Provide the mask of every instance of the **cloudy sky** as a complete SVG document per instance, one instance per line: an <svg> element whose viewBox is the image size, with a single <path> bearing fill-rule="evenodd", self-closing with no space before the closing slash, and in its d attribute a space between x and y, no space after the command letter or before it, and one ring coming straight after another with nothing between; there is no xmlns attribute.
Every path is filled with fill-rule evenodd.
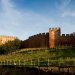
<svg viewBox="0 0 75 75"><path fill-rule="evenodd" d="M23 40L28 38L30 36L36 34L40 32L42 33L43 32L48 32L48 29L51 27L61 27L62 33L66 33L64 34L70 33L75 31L75 0L0 0L0 35L9 35L16 36L21 39L23 39Z"/></svg>

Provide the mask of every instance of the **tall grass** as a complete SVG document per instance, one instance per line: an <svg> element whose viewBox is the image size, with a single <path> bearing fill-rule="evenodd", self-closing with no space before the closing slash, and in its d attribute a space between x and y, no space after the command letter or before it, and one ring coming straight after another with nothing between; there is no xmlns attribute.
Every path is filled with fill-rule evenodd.
<svg viewBox="0 0 75 75"><path fill-rule="evenodd" d="M43 49L39 48L30 48L28 49L24 49L18 50L15 52L13 52L9 54L5 55L0 55L0 61L4 61L11 60L19 61L20 59L21 62L25 60L30 60L31 62L31 58L33 60L35 60L34 64L37 63L38 58L41 62L42 61L45 61L43 62L44 63L40 62L40 64L43 64L45 63L46 65L48 58L49 60L49 64L57 64L58 66L59 62L61 64L65 64L63 65L67 64L71 64L71 65L74 63L75 59L75 50L73 49L45 49L41 48Z"/></svg>

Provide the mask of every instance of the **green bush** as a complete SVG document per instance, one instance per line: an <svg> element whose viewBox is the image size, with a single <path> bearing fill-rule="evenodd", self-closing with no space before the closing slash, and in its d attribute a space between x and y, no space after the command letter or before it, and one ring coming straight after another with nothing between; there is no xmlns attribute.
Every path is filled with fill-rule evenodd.
<svg viewBox="0 0 75 75"><path fill-rule="evenodd" d="M20 48L21 42L19 39L16 39L12 41L9 41L6 43L2 45L0 45L0 54L6 54L14 51Z"/></svg>

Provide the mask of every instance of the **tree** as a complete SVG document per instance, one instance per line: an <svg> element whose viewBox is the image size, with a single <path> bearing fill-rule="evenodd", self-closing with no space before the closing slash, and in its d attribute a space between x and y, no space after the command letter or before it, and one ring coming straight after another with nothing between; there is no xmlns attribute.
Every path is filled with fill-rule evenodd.
<svg viewBox="0 0 75 75"><path fill-rule="evenodd" d="M0 54L5 54L18 50L20 48L21 42L19 39L16 39L12 41L9 41L6 43L0 46Z"/></svg>

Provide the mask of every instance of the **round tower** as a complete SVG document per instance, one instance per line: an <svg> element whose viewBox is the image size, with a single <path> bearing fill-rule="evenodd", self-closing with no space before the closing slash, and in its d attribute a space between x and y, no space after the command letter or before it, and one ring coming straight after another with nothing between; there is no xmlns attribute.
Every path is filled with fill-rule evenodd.
<svg viewBox="0 0 75 75"><path fill-rule="evenodd" d="M58 27L54 28L49 28L49 48L54 48L59 46L60 38L61 31L59 27L57 28Z"/></svg>

